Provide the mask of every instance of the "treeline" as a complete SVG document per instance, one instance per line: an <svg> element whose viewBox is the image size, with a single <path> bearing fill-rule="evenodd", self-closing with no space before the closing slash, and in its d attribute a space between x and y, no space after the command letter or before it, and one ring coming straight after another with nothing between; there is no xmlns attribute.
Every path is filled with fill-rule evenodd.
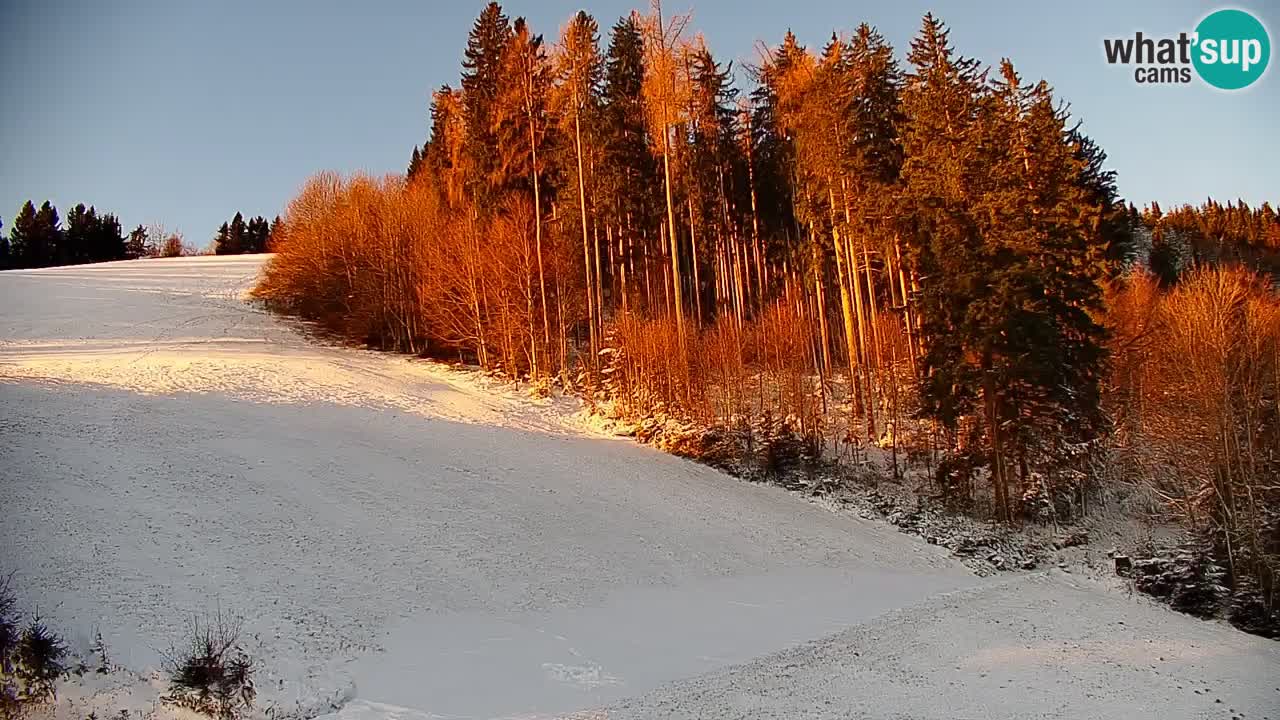
<svg viewBox="0 0 1280 720"><path fill-rule="evenodd" d="M115 215L107 213L99 214L95 208L79 204L71 209L64 226L55 207L47 200L37 209L31 201L27 201L18 212L7 235L0 238L0 268L35 268L126 259L130 249Z"/></svg>
<svg viewBox="0 0 1280 720"><path fill-rule="evenodd" d="M1184 294L1203 297L1222 285L1205 279L1170 290L1132 280L1176 247L1220 249L1177 256L1167 286L1197 265L1253 258L1241 248L1267 247L1268 223L1240 220L1273 212L1212 204L1190 216L1234 218L1208 221L1193 243L1189 225L1138 211L1120 199L1104 153L1069 116L1047 82L1026 83L1007 59L993 70L955 51L943 22L927 14L902 66L883 36L865 24L813 51L790 35L741 75L751 82L745 94L683 16L665 17L659 4L614 23L602 51L597 23L585 12L571 17L553 46L491 2L470 31L460 84L432 94L430 139L412 153L407 176L379 179L322 174L309 181L286 211L258 296L349 338L394 350L461 357L515 377L558 379L637 417L674 416L716 429L693 454L721 452L718 437L751 448L756 439L794 438L799 450L772 458L864 457L875 445L892 454L893 470L921 466L940 500L1006 521L1071 516L1094 497L1119 444L1148 447L1142 431L1116 433L1116 414L1136 401L1154 418L1155 370L1132 353L1170 328ZM1238 344L1227 346L1221 383L1254 382L1215 432L1232 448L1183 478L1181 508L1196 505L1196 527L1267 612L1274 612L1280 540L1273 447L1280 333L1267 329L1275 295L1245 272L1200 270L1238 283L1227 306L1249 318L1223 328L1224 343L1249 337L1253 370L1237 374ZM1115 374L1135 363L1147 373L1138 392ZM1229 503L1250 493L1258 505L1252 516ZM1122 319L1111 311L1118 304L1146 308Z"/></svg>
<svg viewBox="0 0 1280 720"><path fill-rule="evenodd" d="M246 221L242 213L238 212L229 222L224 222L219 228L214 240L214 254L222 255L262 253L268 252L272 236L278 230L281 220L278 215L270 224L263 216L257 216Z"/></svg>
<svg viewBox="0 0 1280 720"><path fill-rule="evenodd" d="M1140 212L1130 207L1133 225L1137 231L1138 243L1148 249L1151 269L1165 284L1174 284L1186 270L1207 265L1240 264L1280 279L1280 215L1268 202L1255 209L1242 201L1222 205L1211 199L1201 206L1182 205L1166 213L1154 202Z"/></svg>
<svg viewBox="0 0 1280 720"><path fill-rule="evenodd" d="M122 234L120 222L114 214L98 212L95 207L76 204L63 222L56 207L46 200L38 209L28 200L19 211L7 234L0 234L0 269L27 269L154 257L172 257L189 253L180 233L166 231L162 226L144 227L140 224L126 235Z"/></svg>

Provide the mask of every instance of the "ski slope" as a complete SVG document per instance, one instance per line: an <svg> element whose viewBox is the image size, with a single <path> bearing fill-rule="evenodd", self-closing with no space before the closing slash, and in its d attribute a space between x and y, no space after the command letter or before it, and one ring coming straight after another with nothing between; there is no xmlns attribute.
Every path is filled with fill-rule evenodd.
<svg viewBox="0 0 1280 720"><path fill-rule="evenodd" d="M259 707L278 717L334 716L343 720L588 717L1130 717L1280 717L1280 653L1275 645L1056 573L979 580L935 548L883 526L832 513L776 488L746 484L695 464L592 431L570 399L535 400L472 374L402 357L324 345L244 300L264 261L262 256L150 260L0 274L0 570L14 570L23 606L37 609L83 650L99 629L127 678L64 691L55 716L114 715L120 706L161 717L152 670L192 615L218 610L244 617L246 645L261 662Z"/></svg>

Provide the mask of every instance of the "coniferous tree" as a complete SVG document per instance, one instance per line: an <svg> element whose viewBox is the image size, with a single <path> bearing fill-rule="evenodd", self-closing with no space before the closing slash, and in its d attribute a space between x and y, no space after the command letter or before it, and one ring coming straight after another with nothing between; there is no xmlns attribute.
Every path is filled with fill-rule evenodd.
<svg viewBox="0 0 1280 720"><path fill-rule="evenodd" d="M267 242L264 251L269 252L273 251L275 245L283 236L283 220L278 214L271 222L267 234Z"/></svg>
<svg viewBox="0 0 1280 720"><path fill-rule="evenodd" d="M64 265L90 262L94 254L92 245L95 240L98 221L96 210L87 207L82 203L73 206L67 215L63 241L58 248L56 264Z"/></svg>
<svg viewBox="0 0 1280 720"><path fill-rule="evenodd" d="M635 189L655 187L659 181L645 126L645 111L642 95L644 74L644 40L637 16L633 14L619 20L612 29L605 64L602 90L601 131L604 145L599 180L602 196L600 203L610 225L618 227L618 240L625 250L618 255L625 257L623 285L629 272L633 285L640 288L647 277L651 253L649 242L657 242L659 224L657 208L651 195ZM623 303L627 302L627 288L621 288Z"/></svg>
<svg viewBox="0 0 1280 720"><path fill-rule="evenodd" d="M240 254L245 252L247 236L247 227L241 212L237 212L231 221L228 226L227 245L227 252L222 254Z"/></svg>
<svg viewBox="0 0 1280 720"><path fill-rule="evenodd" d="M902 170L908 226L908 262L921 280L917 303L922 354L920 398L923 413L954 430L962 417L971 414L982 397L995 398L988 333L992 319L987 299L993 295L992 279L997 274L974 217L974 205L992 170L980 158L979 112L984 96L984 76L976 61L957 55L951 46L946 26L931 15L925 15L920 33L912 42L908 59L913 67L902 92L904 164ZM1010 506L997 468L999 452L988 452L998 511L1004 515Z"/></svg>
<svg viewBox="0 0 1280 720"><path fill-rule="evenodd" d="M484 201L492 194L485 192L498 186L503 179L498 154L500 150L497 134L497 107L503 74L503 62L511 35L510 23L497 2L490 2L482 11L471 31L464 56L462 82L462 103L467 125L465 137L465 153L468 161L467 184L474 199Z"/></svg>
<svg viewBox="0 0 1280 720"><path fill-rule="evenodd" d="M24 268L35 267L39 237L36 221L37 212L33 203L28 200L19 211L13 222L9 235L9 249L11 260L11 266L15 268Z"/></svg>
<svg viewBox="0 0 1280 720"><path fill-rule="evenodd" d="M125 259L137 259L149 256L149 240L147 231L142 225L138 225L135 229L130 232L127 240L125 254Z"/></svg>
<svg viewBox="0 0 1280 720"><path fill-rule="evenodd" d="M118 218L113 213L105 213L100 215L96 215L92 223L89 250L89 262L99 262L120 260L126 258L126 248L125 241ZM90 213L97 213L91 206Z"/></svg>
<svg viewBox="0 0 1280 720"><path fill-rule="evenodd" d="M29 247L29 263L26 267L46 267L56 264L60 254L59 249L63 242L63 231L57 210L49 201L45 201L35 215L35 237Z"/></svg>
<svg viewBox="0 0 1280 720"><path fill-rule="evenodd" d="M0 219L0 270L10 269L11 265L10 246L8 235L3 232L3 221Z"/></svg>
<svg viewBox="0 0 1280 720"><path fill-rule="evenodd" d="M410 180L415 179L421 169L422 161L419 148L416 144L412 152L411 159L406 172L406 177Z"/></svg>
<svg viewBox="0 0 1280 720"><path fill-rule="evenodd" d="M230 232L229 224L224 222L219 228L215 237L215 254L222 255L234 254L239 251L233 245Z"/></svg>

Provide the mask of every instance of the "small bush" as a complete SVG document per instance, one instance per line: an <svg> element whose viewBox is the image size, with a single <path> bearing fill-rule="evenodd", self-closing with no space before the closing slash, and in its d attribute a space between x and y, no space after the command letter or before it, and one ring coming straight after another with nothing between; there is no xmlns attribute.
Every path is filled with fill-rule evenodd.
<svg viewBox="0 0 1280 720"><path fill-rule="evenodd" d="M61 638L47 627L38 615L34 616L23 630L16 609L16 596L12 589L12 573L0 580L0 718L6 719L23 717L30 705L45 702L55 697L55 684L66 672L64 661L67 655L67 647Z"/></svg>
<svg viewBox="0 0 1280 720"><path fill-rule="evenodd" d="M253 680L254 665L239 643L242 621L237 618L229 618L220 611L202 622L199 618L193 619L183 646L171 648L165 659L166 669L169 675L169 692L162 698L164 702L222 720L230 720L251 707L256 696Z"/></svg>
<svg viewBox="0 0 1280 720"><path fill-rule="evenodd" d="M20 697L27 702L43 702L55 697L54 683L65 674L67 669L63 662L67 654L67 647L61 638L47 627L37 615L31 621L21 635L14 656L14 673L23 686Z"/></svg>

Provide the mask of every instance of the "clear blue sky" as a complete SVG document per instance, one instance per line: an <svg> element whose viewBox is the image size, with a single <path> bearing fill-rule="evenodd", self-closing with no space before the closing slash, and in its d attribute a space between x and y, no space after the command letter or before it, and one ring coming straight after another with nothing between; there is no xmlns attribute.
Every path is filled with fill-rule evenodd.
<svg viewBox="0 0 1280 720"><path fill-rule="evenodd" d="M413 145L426 139L429 92L443 83L456 84L467 32L483 4L480 0L339 1L329 0L118 0L112 1L0 0L0 214L6 230L22 201L52 199L62 212L78 201L118 213L126 227L156 221L181 230L200 247L234 211L275 216L307 176L318 170L402 172ZM1102 38L1144 33L1165 35L1191 29L1216 3L1181 0L927 1L701 0L693 4L694 23L721 59L754 60L758 41L775 44L789 27L807 44L820 47L834 29L849 31L863 20L878 26L902 55L924 12L931 9L949 24L958 50L992 64L1009 55L1026 78L1049 80L1108 152L1126 198L1169 203L1241 197L1252 203L1280 200L1280 145L1273 130L1280 120L1280 71L1272 66L1261 82L1243 93L1221 94L1196 81L1192 85L1138 86L1129 71L1103 62ZM510 16L527 15L536 30L554 39L562 23L587 0L511 0L503 5ZM591 0L588 8L606 29L638 2ZM1280 6L1267 0L1244 3L1270 27L1273 44L1280 44ZM667 1L668 10L688 9L690 2Z"/></svg>

